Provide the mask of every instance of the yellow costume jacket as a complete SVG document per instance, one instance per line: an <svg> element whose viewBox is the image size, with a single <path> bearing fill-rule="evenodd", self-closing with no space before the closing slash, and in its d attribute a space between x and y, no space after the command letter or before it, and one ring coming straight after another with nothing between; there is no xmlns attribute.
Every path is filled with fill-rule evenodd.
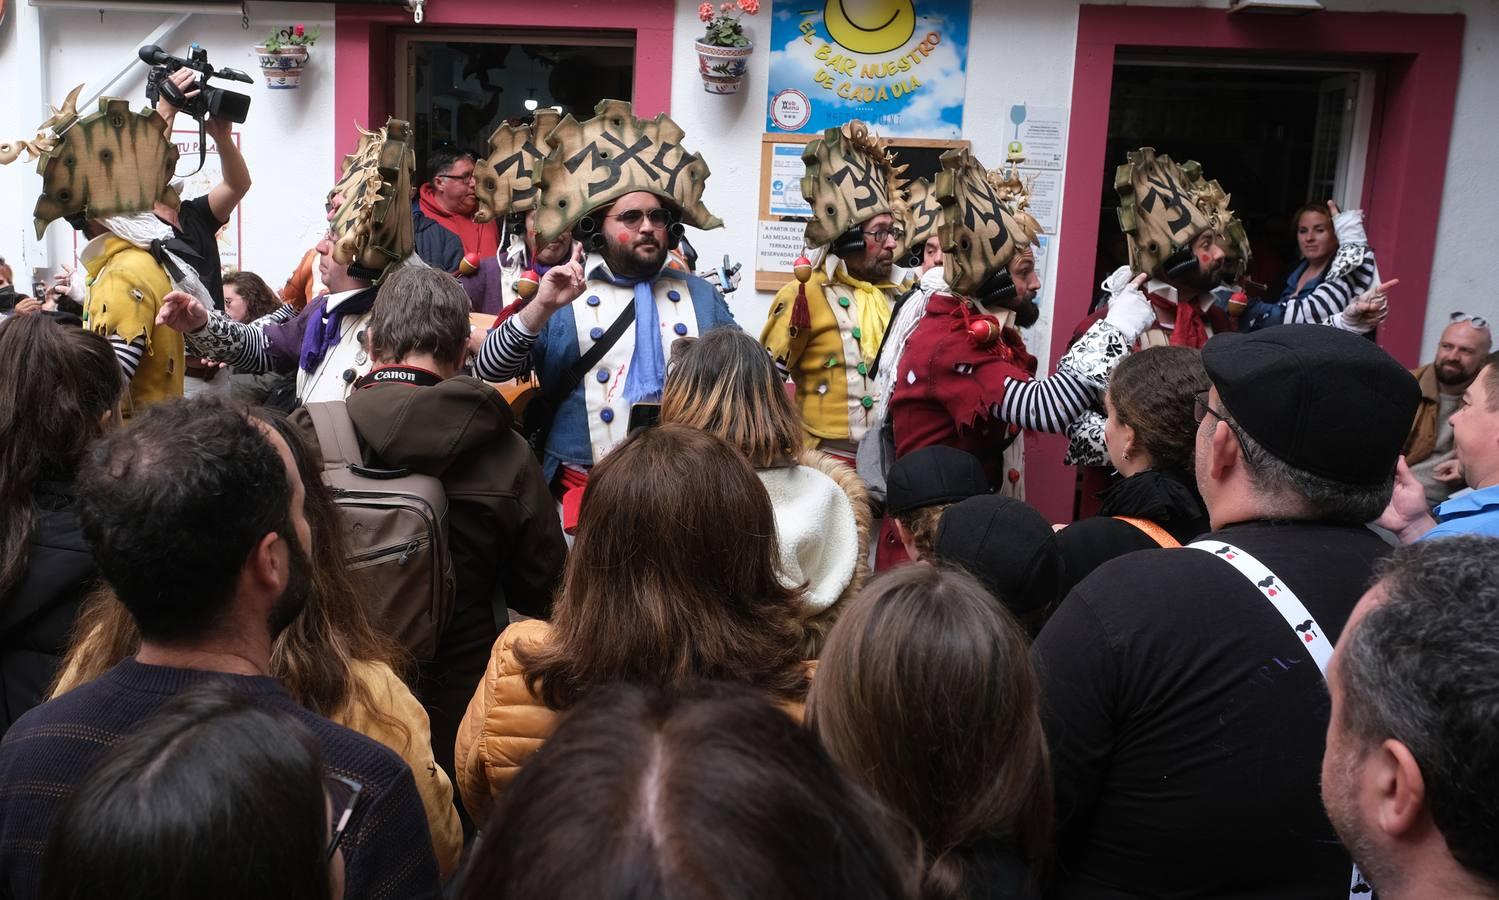
<svg viewBox="0 0 1499 900"><path fill-rule="evenodd" d="M891 296L899 290L895 284L869 284L850 277L840 262L832 277L820 269L813 272L805 288L812 327L798 330L791 323L798 292L804 286L795 280L783 286L774 299L760 339L777 361L787 369L796 389L796 399L808 436L807 447L814 447L822 440L858 441L873 422L876 385L871 369L890 319Z"/></svg>
<svg viewBox="0 0 1499 900"><path fill-rule="evenodd" d="M86 270L88 287L85 315L87 327L106 338L117 336L127 344L145 335L143 354L122 403L124 416L128 418L152 404L183 395L184 341L181 334L166 326L155 324L162 299L173 289L167 273L149 252L113 235L104 235L90 242L80 257Z"/></svg>

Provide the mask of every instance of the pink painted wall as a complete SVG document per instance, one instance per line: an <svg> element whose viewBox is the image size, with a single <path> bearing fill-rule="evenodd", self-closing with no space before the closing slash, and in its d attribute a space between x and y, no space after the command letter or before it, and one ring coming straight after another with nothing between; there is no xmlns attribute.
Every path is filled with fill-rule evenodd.
<svg viewBox="0 0 1499 900"><path fill-rule="evenodd" d="M408 9L389 6L336 6L335 147L334 171L357 144L357 132L350 126L353 121L365 126L383 124L394 108L392 68L394 48L391 29L419 29L437 34L446 29L502 28L615 30L635 33L635 77L633 102L638 115L649 117L669 110L672 69L672 41L676 3L671 0L550 0L543 2L516 3L493 0L442 0L429 4L423 23L416 26Z"/></svg>
<svg viewBox="0 0 1499 900"><path fill-rule="evenodd" d="M1099 219L1097 202L1118 161L1104 158L1114 59L1119 48L1170 48L1239 52L1250 51L1326 62L1343 56L1382 64L1368 156L1365 201L1370 241L1378 253L1382 277L1402 281L1392 293L1391 314L1380 332L1380 344L1405 364L1415 366L1420 348L1460 68L1464 16L1320 12L1294 18L1211 9L1084 5L1080 8L1070 119L1070 126L1051 359L1061 358L1075 323L1082 319L1098 287L1091 282ZM1027 436L1027 497L1054 522L1070 521L1074 492L1074 469L1061 464L1066 438L1050 435Z"/></svg>

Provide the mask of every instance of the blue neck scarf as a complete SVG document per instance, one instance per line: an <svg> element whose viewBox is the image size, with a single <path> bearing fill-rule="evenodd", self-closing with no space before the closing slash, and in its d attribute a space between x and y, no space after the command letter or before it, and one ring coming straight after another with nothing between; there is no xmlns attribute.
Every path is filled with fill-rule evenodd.
<svg viewBox="0 0 1499 900"><path fill-rule="evenodd" d="M309 374L314 373L329 351L340 342L342 318L346 315L360 315L367 312L372 308L377 292L374 288L366 288L362 292L346 298L329 314L326 309L328 299L327 295L314 299L305 313L308 322L301 346L300 368Z"/></svg>
<svg viewBox="0 0 1499 900"><path fill-rule="evenodd" d="M624 391L624 398L629 404L659 401L664 385L665 361L658 313L653 287L656 276L636 279L615 275L606 266L597 271L603 279L617 286L633 286L635 302L634 345Z"/></svg>

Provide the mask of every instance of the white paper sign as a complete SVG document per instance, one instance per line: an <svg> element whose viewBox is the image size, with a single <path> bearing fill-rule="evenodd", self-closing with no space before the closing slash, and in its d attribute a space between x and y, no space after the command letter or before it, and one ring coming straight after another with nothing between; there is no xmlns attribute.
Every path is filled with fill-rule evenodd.
<svg viewBox="0 0 1499 900"><path fill-rule="evenodd" d="M805 223L797 221L763 221L759 221L759 231L757 245L756 270L762 272L774 272L793 273L795 260L804 252L804 239Z"/></svg>
<svg viewBox="0 0 1499 900"><path fill-rule="evenodd" d="M1017 166L1017 171L1030 193L1028 210L1041 226L1046 234L1054 236L1058 234L1062 180L1063 174L1061 170L1036 168L1029 165Z"/></svg>
<svg viewBox="0 0 1499 900"><path fill-rule="evenodd" d="M1038 106L1020 103L1010 107L1010 127L1006 129L1008 156L1022 155L1026 166L1060 170L1064 165L1068 125L1068 107Z"/></svg>
<svg viewBox="0 0 1499 900"><path fill-rule="evenodd" d="M801 157L805 147L799 144L774 144L772 148L768 206L770 214L778 216L811 216L811 208L802 195L800 184L806 169Z"/></svg>

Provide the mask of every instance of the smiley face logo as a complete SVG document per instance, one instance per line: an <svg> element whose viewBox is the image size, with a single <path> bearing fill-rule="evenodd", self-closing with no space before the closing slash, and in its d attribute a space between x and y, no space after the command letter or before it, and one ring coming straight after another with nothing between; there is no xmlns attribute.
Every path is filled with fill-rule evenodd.
<svg viewBox="0 0 1499 900"><path fill-rule="evenodd" d="M831 38L841 46L855 53L875 55L890 52L904 45L914 34L916 21L913 0L828 0L825 7L824 20Z"/></svg>

